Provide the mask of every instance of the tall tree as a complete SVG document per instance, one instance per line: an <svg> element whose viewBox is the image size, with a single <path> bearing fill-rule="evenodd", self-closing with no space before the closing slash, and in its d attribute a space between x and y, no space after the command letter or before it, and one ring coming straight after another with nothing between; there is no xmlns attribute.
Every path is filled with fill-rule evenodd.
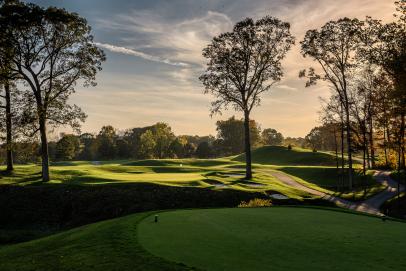
<svg viewBox="0 0 406 271"><path fill-rule="evenodd" d="M196 156L199 158L210 158L212 154L212 149L208 141L202 141L198 146L196 150Z"/></svg>
<svg viewBox="0 0 406 271"><path fill-rule="evenodd" d="M319 80L327 81L337 93L345 111L345 120L347 145L349 189L352 189L353 181L352 152L350 110L350 106L349 89L351 82L352 73L357 66L357 61L355 54L360 44L359 35L362 23L356 19L343 18L336 21L331 21L327 23L318 30L308 30L301 44L301 51L304 57L310 57L318 63L321 69L321 73L319 75L314 68L310 68L306 74L306 70L300 72L299 76L308 78L307 86L313 85Z"/></svg>
<svg viewBox="0 0 406 271"><path fill-rule="evenodd" d="M244 151L245 141L244 130L245 132L245 124L243 119L237 119L233 116L229 118L230 119L217 121L216 126L218 142L218 145L221 149L223 155L233 155L242 153ZM250 137L250 145L253 146L258 145L261 139L259 126L255 120L250 120L249 127Z"/></svg>
<svg viewBox="0 0 406 271"><path fill-rule="evenodd" d="M92 35L90 33L90 28L85 19L81 18L78 14L54 7L43 8L33 4L25 4L19 3L15 5L9 5L2 9L0 15L0 25L2 30L0 34L0 55L12 44L12 62L15 66L11 70L20 76L30 88L31 92L30 96L36 123L36 129L40 132L42 163L42 175L43 181L49 181L49 157L48 152L47 129L48 124L53 125L70 125L76 128L80 125L78 120L83 121L85 116L77 106L72 106L67 103L69 97L75 90L76 83L81 80L85 86L94 86L96 73L101 69L101 64L105 59L103 51L95 46Z"/></svg>
<svg viewBox="0 0 406 271"><path fill-rule="evenodd" d="M153 134L151 130L146 130L140 137L139 152L141 157L144 158L154 158L154 150L156 147L157 143Z"/></svg>
<svg viewBox="0 0 406 271"><path fill-rule="evenodd" d="M276 130L271 128L268 128L263 130L261 135L263 143L269 145L281 145L283 141L284 138L282 134Z"/></svg>
<svg viewBox="0 0 406 271"><path fill-rule="evenodd" d="M155 157L161 159L170 155L170 146L171 142L175 139L175 136L172 131L170 126L167 124L162 122L158 122L150 128L156 143L154 150L155 150Z"/></svg>
<svg viewBox="0 0 406 271"><path fill-rule="evenodd" d="M322 132L320 127L315 127L306 135L305 139L306 141L310 146L314 152L318 150L316 149L320 149L323 141Z"/></svg>
<svg viewBox="0 0 406 271"><path fill-rule="evenodd" d="M13 124L11 90L14 85L15 87L15 80L17 79L17 75L13 73L11 68L15 65L12 62L12 44L8 41L6 41L2 44L3 48L0 52L0 85L2 85L4 90L4 95L0 96L4 101L1 106L5 111L6 135L6 152L7 171L11 171L14 169L13 160ZM7 9L7 6L14 5L20 2L16 0L4 0L0 2L0 9ZM3 32L8 30L2 30Z"/></svg>
<svg viewBox="0 0 406 271"><path fill-rule="evenodd" d="M374 108L376 107L374 98L377 94L376 92L377 86L376 88L377 77L382 75L377 68L367 65L366 67L362 67L361 71L357 73L357 75L353 87L351 91L352 109L351 111L358 125L358 131L361 135L360 138L362 142L362 147L364 155L364 168L366 161L368 168L375 167L374 126L375 111Z"/></svg>
<svg viewBox="0 0 406 271"><path fill-rule="evenodd" d="M97 146L98 146L97 150L98 158L104 160L114 159L116 155L116 144L117 138L116 129L110 125L107 125L102 127L98 135L97 136Z"/></svg>
<svg viewBox="0 0 406 271"><path fill-rule="evenodd" d="M0 106L4 111L4 117L6 125L5 124L6 142L6 155L7 171L14 171L13 154L13 125L12 98L11 89L13 86L12 81L6 76L2 77L3 89L2 94L4 94L0 96L3 100ZM1 82L0 85L1 88Z"/></svg>
<svg viewBox="0 0 406 271"><path fill-rule="evenodd" d="M79 159L84 160L92 160L96 159L98 146L97 145L97 141L94 135L90 133L84 133L79 136L80 146L81 144L81 150L78 156Z"/></svg>
<svg viewBox="0 0 406 271"><path fill-rule="evenodd" d="M394 88L391 94L393 101L395 102L394 113L397 119L399 119L397 143L398 147L398 168L405 168L405 143L406 121L406 1L402 0L395 2L398 12L394 15L397 19L395 22L384 24L380 21L371 18L367 18L362 37L363 44L358 51L360 57L372 64L379 65L391 78L393 82Z"/></svg>
<svg viewBox="0 0 406 271"><path fill-rule="evenodd" d="M61 139L56 143L56 151L55 155L56 159L64 161L68 160L72 160L76 158L79 153L80 149L80 142L78 137L74 135L70 134L65 134L67 135L63 135Z"/></svg>
<svg viewBox="0 0 406 271"><path fill-rule="evenodd" d="M294 38L290 32L290 24L273 17L267 16L256 21L250 18L237 23L231 32L224 33L214 38L211 43L203 51L203 56L208 59L206 72L199 77L205 87L205 93L212 93L217 98L212 103L212 113L220 112L231 105L235 110L244 112L245 151L246 155L246 179L252 179L250 137L249 126L250 114L253 108L260 104L261 94L269 90L274 83L280 81L283 75L281 61L294 43Z"/></svg>

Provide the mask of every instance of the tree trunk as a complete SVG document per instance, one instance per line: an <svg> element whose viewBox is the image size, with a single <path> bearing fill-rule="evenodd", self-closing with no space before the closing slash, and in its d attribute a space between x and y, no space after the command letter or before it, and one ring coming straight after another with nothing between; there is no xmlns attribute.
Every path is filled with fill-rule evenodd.
<svg viewBox="0 0 406 271"><path fill-rule="evenodd" d="M365 147L364 145L366 154L367 168L370 169L371 169L371 159L369 149L370 151L369 147L368 140L365 136Z"/></svg>
<svg viewBox="0 0 406 271"><path fill-rule="evenodd" d="M8 80L6 80L4 88L5 90L5 96L6 106L5 104L6 110L6 131L7 161L7 171L12 171L14 170L13 159L13 153L12 149L13 149L12 128L12 123L11 106L11 102L10 85Z"/></svg>
<svg viewBox="0 0 406 271"><path fill-rule="evenodd" d="M388 154L388 143L386 133L386 128L384 125L383 129L384 143L384 148L385 162L385 166L388 167L389 167Z"/></svg>
<svg viewBox="0 0 406 271"><path fill-rule="evenodd" d="M366 133L364 128L363 135L363 176L367 175L366 174L367 160L367 150Z"/></svg>
<svg viewBox="0 0 406 271"><path fill-rule="evenodd" d="M369 126L369 137L370 153L371 163L371 167L374 168L376 167L375 160L375 155L374 140L373 125L373 121L371 116Z"/></svg>
<svg viewBox="0 0 406 271"><path fill-rule="evenodd" d="M249 113L250 112L246 111L244 113L244 123L245 143L245 147L246 167L246 179L248 180L252 179L251 152L250 136L249 117Z"/></svg>
<svg viewBox="0 0 406 271"><path fill-rule="evenodd" d="M49 157L48 146L46 130L46 121L44 116L40 116L39 124L40 128L41 147L42 167L42 180L47 183L50 179L49 168Z"/></svg>
<svg viewBox="0 0 406 271"><path fill-rule="evenodd" d="M347 144L348 168L348 178L349 178L348 182L349 186L349 190L352 190L353 184L353 176L352 153L352 145L350 121L349 105L348 98L346 98L345 101L346 125L346 134Z"/></svg>
<svg viewBox="0 0 406 271"><path fill-rule="evenodd" d="M388 158L389 160L389 156L391 152L391 149L394 149L394 146L391 145L394 143L392 143L390 127L389 126L389 121L387 120L386 134L387 136L388 152ZM388 165L390 166L391 162L390 159ZM396 166L395 164L394 166Z"/></svg>
<svg viewBox="0 0 406 271"><path fill-rule="evenodd" d="M344 188L344 171L345 167L344 152L344 127L343 114L342 103L341 105L341 174L342 188Z"/></svg>
<svg viewBox="0 0 406 271"><path fill-rule="evenodd" d="M363 140L363 176L363 181L362 185L364 186L364 198L365 198L367 193L366 188L367 190L366 177L366 161L368 164L368 168L369 166L369 159L367 159L367 155L368 149L366 137L366 128L364 125Z"/></svg>
<svg viewBox="0 0 406 271"><path fill-rule="evenodd" d="M337 179L337 191L341 190L340 189L340 183L339 166L338 149L337 134L335 126L334 129L334 139L335 153L336 163Z"/></svg>
<svg viewBox="0 0 406 271"><path fill-rule="evenodd" d="M400 167L401 169L405 169L406 168L405 161L405 115L403 111L402 110L401 117L401 123L400 140L400 144L401 158L401 162Z"/></svg>

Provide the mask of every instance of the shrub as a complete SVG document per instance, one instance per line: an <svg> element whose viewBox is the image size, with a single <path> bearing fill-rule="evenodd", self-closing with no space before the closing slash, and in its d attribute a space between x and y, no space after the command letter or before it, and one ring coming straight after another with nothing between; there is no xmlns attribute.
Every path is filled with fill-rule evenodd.
<svg viewBox="0 0 406 271"><path fill-rule="evenodd" d="M272 206L272 201L269 199L262 199L256 198L249 201L250 202L243 201L237 206L240 208L245 208L262 207L268 207Z"/></svg>
<svg viewBox="0 0 406 271"><path fill-rule="evenodd" d="M292 145L290 144L287 146L288 150L292 150Z"/></svg>

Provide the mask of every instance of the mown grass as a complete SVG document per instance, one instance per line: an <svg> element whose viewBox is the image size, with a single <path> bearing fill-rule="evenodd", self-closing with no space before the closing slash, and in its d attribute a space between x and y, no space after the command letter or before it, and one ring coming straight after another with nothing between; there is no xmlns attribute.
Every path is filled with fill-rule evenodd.
<svg viewBox="0 0 406 271"><path fill-rule="evenodd" d="M89 209L93 215L102 211L107 215L113 213L119 215L122 209L129 206L113 205L123 201L132 206L136 204L143 210L156 210L154 200L159 203L156 187L175 189L181 188L200 191L195 195L201 195L201 189L211 195L215 189L217 193L234 192L259 192L265 197L271 193L279 193L296 200L314 197L305 192L286 185L271 174L278 171L288 174L297 181L314 189L332 194L336 192L337 176L333 158L324 153L315 153L300 149L289 150L278 147L265 147L254 151L254 178L249 182L244 179L244 164L241 156L218 159L169 159L130 161L126 160L114 161L73 161L53 163L51 167L52 180L48 183L41 182L40 165L18 165L13 173L2 171L0 175L0 184L7 184L18 188L43 189L53 195L52 189L62 187L66 191L54 197L77 195L69 204L53 214L57 216L73 213L83 215L77 211L78 206L87 206L92 199L112 199L101 205L94 205ZM138 241L137 225L145 216L141 214L86 226L41 239L15 245L0 246L0 270L188 270L185 266L176 264L151 255L142 248ZM241 239L244 245L239 244L239 248L249 245L240 251L247 253L246 264L253 263L248 270L263 270L267 264L276 270L298 270L299 262L291 268L285 268L283 264L277 260L251 259L251 249L262 253L264 248L269 249L270 259L283 256L278 252L279 248L287 255L300 252L291 249L292 244L298 238L297 245L317 252L319 248L305 244L312 239L297 237L298 233L306 235L305 230L311 230L310 238L316 235L312 231L322 226L335 234L336 226L331 222L323 222L322 219L330 220L330 216L303 215L287 209L286 214L275 213L271 215L259 213L251 215L243 213L247 219L234 215L222 222L218 215L207 215L207 221L203 222L206 210L195 211L203 215L190 215L198 228L210 222L211 226L222 227L230 232L221 237L225 243L231 246L222 248L224 256L220 253L213 262L221 266L220 259L234 261L234 256L226 255L232 251L236 254L240 253L233 243L224 239L231 237L237 240L242 229L233 226L241 223L252 230L244 229L251 236L250 231L263 234L264 240L252 238L261 244L250 244L248 240ZM0 227L0 239L5 243L17 242L52 234L54 228L45 229L25 227L9 228ZM285 246L277 236L269 236L267 231L274 231L273 226L286 227L281 223L271 224L272 219L280 220L290 225L282 234L293 234L289 240L290 246ZM340 196L351 199L360 199L378 192L379 188L369 179L370 188L365 196L362 190L340 192ZM127 195L123 192L110 194L94 191L90 194L89 189L102 188L109 191L119 187L125 190L130 187L135 191L141 187L136 197ZM79 194L85 194L89 192L90 196L78 205ZM354 238L349 245L358 248L356 236L350 235ZM222 270L243 270L243 264L234 268L228 267ZM303 229L297 229L299 218L304 219ZM189 246L199 246L198 240L190 239ZM164 208L185 208L171 206L174 201L170 197L170 204L166 204ZM315 261L324 264L325 259L315 257ZM264 242L271 242L277 249L268 247ZM192 266L206 268L198 264L186 262ZM304 262L311 254L300 256ZM235 265L246 256L239 255ZM192 200L186 196L187 200L174 199L182 202L187 202ZM133 202L134 198L141 198L141 202ZM201 201L201 197L197 196L195 201ZM223 215L227 217L230 212L226 211ZM218 245L213 241L213 249ZM192 230L184 229L187 234ZM276 246L271 240L277 240ZM75 188L76 193L69 193ZM144 207L150 203L152 207ZM306 219L314 219L313 223ZM333 221L339 221L333 216ZM40 198L43 202L43 193Z"/></svg>
<svg viewBox="0 0 406 271"><path fill-rule="evenodd" d="M101 270L105 271L110 270L135 270L150 271L173 270L190 270L189 268L153 256L142 248L137 241L137 223L147 215L145 213L92 224L40 239L24 243L0 247L0 270L17 270L21 271L36 270Z"/></svg>
<svg viewBox="0 0 406 271"><path fill-rule="evenodd" d="M52 180L49 184L90 185L136 183L150 183L162 185L206 188L213 189L237 189L247 191L275 191L290 197L298 199L309 195L284 184L272 176L272 170L278 170L290 175L303 184L320 191L328 193L333 193L339 191L345 195L347 191L345 187L338 186L339 177L334 166L336 160L331 154L296 148L289 150L285 147L273 146L266 146L253 151L254 171L254 177L251 182L247 182L243 179L244 175L244 155L218 159L167 159L153 160L155 159L132 161L125 160L115 161L95 161L91 162L79 161L58 162L52 164L51 169ZM18 165L14 173L2 172L0 176L0 184L37 185L46 185L41 182L40 166L36 165ZM375 181L368 179L368 186L373 186ZM354 191L353 197L357 198L358 192ZM377 191L375 187L370 193Z"/></svg>
<svg viewBox="0 0 406 271"><path fill-rule="evenodd" d="M314 152L310 150L301 148L294 147L291 151L287 147L281 146L265 146L252 151L252 159L253 163L274 165L309 166L334 166L336 163L335 157L333 155L323 152ZM243 154L235 157L232 160L241 162L245 161L245 155Z"/></svg>
<svg viewBox="0 0 406 271"><path fill-rule="evenodd" d="M206 270L394 270L402 270L406 268L406 261L402 252L406 247L406 243L398 241L406 238L406 224L389 221L384 222L376 218L338 212L304 208L293 208L279 207L273 208L238 209L191 210L168 212L159 215L159 223L153 223L151 218L143 220L139 227L140 243L153 254L175 262L179 262Z"/></svg>
<svg viewBox="0 0 406 271"><path fill-rule="evenodd" d="M271 175L263 173L260 169L254 174L254 178L249 182L244 180L243 171L222 166L224 162L219 166L215 166L199 167L190 165L202 164L197 160L191 159L174 162L169 160L169 162L153 160L153 166L149 166L145 161L140 161L120 163L111 162L98 165L83 162L70 165L52 165L51 170L52 181L46 184L41 182L40 167L36 165L31 165L17 166L15 172L11 174L3 172L1 176L0 183L5 184L32 185L49 185L53 184L76 185L130 184L131 183L148 183L173 186L192 187L215 189L236 189L246 191L277 191L293 198L300 198L307 195L307 194L286 185L275 178ZM237 165L233 162L230 162L226 165Z"/></svg>
<svg viewBox="0 0 406 271"><path fill-rule="evenodd" d="M36 270L76 270L81 271L96 270L141 270L145 271L160 270L190 270L194 267L204 270L381 270L405 270L406 260L403 254L406 248L406 243L398 240L404 240L406 236L406 224L392 221L384 222L378 218L329 210L306 208L272 207L266 208L198 209L163 212L158 214L158 223L153 222L155 213L142 213L80 227L72 230L24 243L0 247L0 270L17 270L21 271Z"/></svg>

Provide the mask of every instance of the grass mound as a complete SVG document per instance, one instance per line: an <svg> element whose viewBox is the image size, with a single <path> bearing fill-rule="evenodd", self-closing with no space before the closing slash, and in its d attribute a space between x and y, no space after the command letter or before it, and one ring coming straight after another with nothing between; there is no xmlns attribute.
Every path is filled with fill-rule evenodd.
<svg viewBox="0 0 406 271"><path fill-rule="evenodd" d="M136 227L138 222L146 216L145 213L97 223L78 228L44 238L28 242L15 245L0 247L0 270L17 270L21 271L36 270L58 270L62 271L73 270L81 271L94 270L106 271L110 270L135 271L140 270L144 271L149 270L155 271L168 270L190 270L190 268L155 257L148 253L138 244Z"/></svg>
<svg viewBox="0 0 406 271"><path fill-rule="evenodd" d="M297 166L301 165L306 166L333 166L336 164L335 157L327 153L321 152L314 152L310 150L299 148L293 148L292 150L288 150L288 148L283 146L266 146L258 148L252 151L252 159L253 163L275 165L288 165ZM232 160L244 162L245 160L245 155L241 154Z"/></svg>
<svg viewBox="0 0 406 271"><path fill-rule="evenodd" d="M332 211L315 209L276 207L278 208L187 210L160 213L158 224L150 217L142 221L139 226L139 242L153 254L175 262L179 262L206 270L322 270L406 270L406 260L402 252L406 250L406 243L401 241L406 237L406 224L392 221L385 222L377 218Z"/></svg>

